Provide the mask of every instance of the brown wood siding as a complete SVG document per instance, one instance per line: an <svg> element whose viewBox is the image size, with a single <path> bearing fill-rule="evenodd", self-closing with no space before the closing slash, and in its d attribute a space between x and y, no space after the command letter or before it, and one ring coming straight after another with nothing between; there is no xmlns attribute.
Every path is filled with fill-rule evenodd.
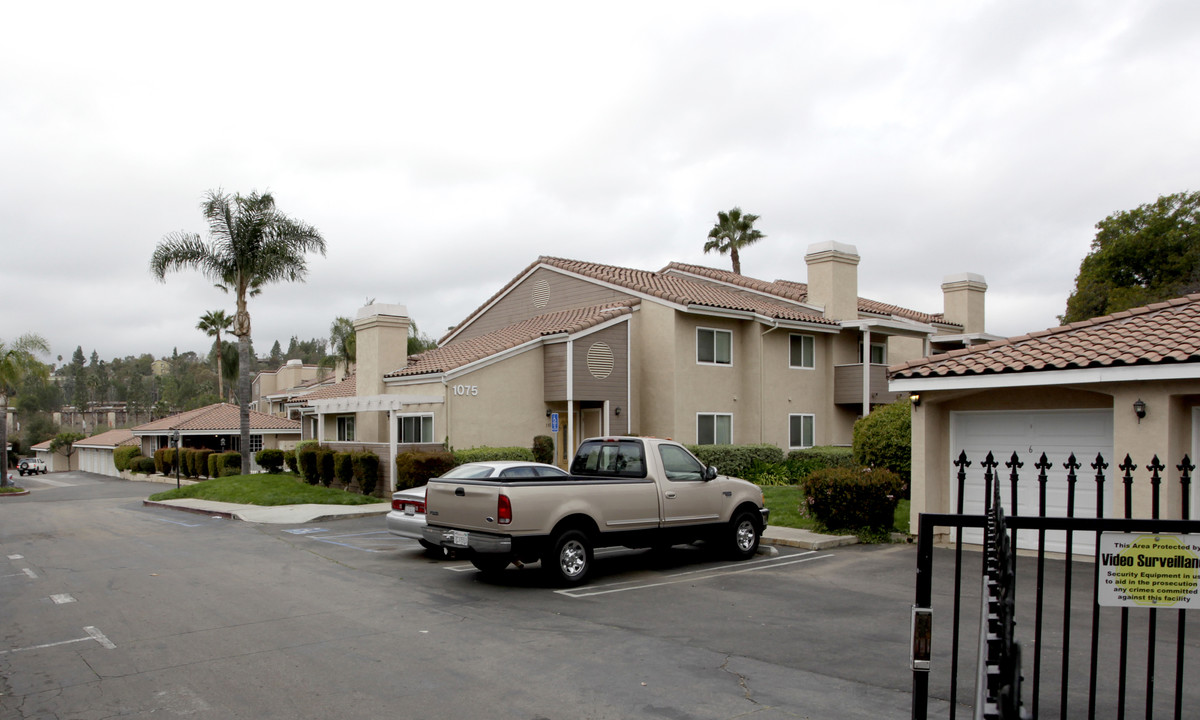
<svg viewBox="0 0 1200 720"><path fill-rule="evenodd" d="M544 401L549 402L567 401L567 343L560 343L544 346L543 350L544 384Z"/></svg>
<svg viewBox="0 0 1200 720"><path fill-rule="evenodd" d="M835 366L834 389L834 404L861 405L863 400L862 368L861 364ZM887 366L875 364L870 366L870 404L887 404L903 397L903 393L889 392L887 378Z"/></svg>
<svg viewBox="0 0 1200 720"><path fill-rule="evenodd" d="M629 355L628 322L623 322L581 338L574 342L573 357L573 401L609 401L609 425L613 434L624 434L628 432L629 404L628 392L629 384ZM596 343L604 343L612 350L613 366L610 374L602 379L595 377L589 369L588 352ZM617 406L621 408L621 415L615 415Z"/></svg>
<svg viewBox="0 0 1200 720"><path fill-rule="evenodd" d="M591 282L565 276L557 272L539 268L512 289L459 334L455 339L464 339L479 336L540 315L563 310L593 306L628 299L633 296Z"/></svg>

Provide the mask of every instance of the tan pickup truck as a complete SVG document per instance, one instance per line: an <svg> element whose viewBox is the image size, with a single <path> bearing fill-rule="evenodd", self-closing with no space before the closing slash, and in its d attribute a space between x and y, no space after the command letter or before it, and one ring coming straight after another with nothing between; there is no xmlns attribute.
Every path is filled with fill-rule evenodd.
<svg viewBox="0 0 1200 720"><path fill-rule="evenodd" d="M558 584L573 585L584 582L593 566L593 548L611 546L662 547L702 540L712 544L741 560L754 556L769 516L760 487L743 480L719 475L714 467L706 467L678 442L653 438L605 437L583 440L566 477L464 479L435 477L426 485L427 524L423 531L426 542L465 554L482 573L498 573L514 561L539 562Z"/></svg>

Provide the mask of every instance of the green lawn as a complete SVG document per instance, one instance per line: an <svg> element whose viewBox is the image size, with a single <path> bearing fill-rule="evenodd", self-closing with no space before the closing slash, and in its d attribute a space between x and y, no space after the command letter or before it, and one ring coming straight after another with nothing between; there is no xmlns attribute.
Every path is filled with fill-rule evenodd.
<svg viewBox="0 0 1200 720"><path fill-rule="evenodd" d="M253 505L271 506L302 504L356 505L383 502L377 498L350 493L341 490L309 485L292 475L278 474L255 474L231 476L209 480L152 495L149 499L153 501L188 498Z"/></svg>
<svg viewBox="0 0 1200 720"><path fill-rule="evenodd" d="M801 487L794 486L762 486L766 506L771 509L769 525L819 531L819 527L815 520L801 515L798 509L802 501ZM895 532L909 533L909 500L900 500L895 511L894 528Z"/></svg>

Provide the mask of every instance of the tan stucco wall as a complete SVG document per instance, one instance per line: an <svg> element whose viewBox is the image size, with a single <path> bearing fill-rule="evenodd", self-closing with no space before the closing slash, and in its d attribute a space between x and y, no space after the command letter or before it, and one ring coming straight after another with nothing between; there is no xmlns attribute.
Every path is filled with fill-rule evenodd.
<svg viewBox="0 0 1200 720"><path fill-rule="evenodd" d="M1180 517L1181 494L1176 467L1185 453L1193 453L1192 408L1200 406L1200 381L1146 381L996 389L977 391L921 391L921 404L912 411L912 521L914 529L920 512L949 512L950 483L955 471L951 463L950 432L950 412L960 411L1067 410L1097 408L1113 408L1113 458L1109 458L1109 478L1115 478L1120 471L1114 470L1127 453L1138 467L1134 472L1134 499L1132 511L1135 516L1149 517L1151 513L1150 473L1146 467L1156 454L1165 467L1162 517ZM1123 491L1116 482L1111 482L1114 513L1124 514ZM1139 423L1132 404L1139 398L1147 404L1146 417Z"/></svg>
<svg viewBox="0 0 1200 720"><path fill-rule="evenodd" d="M531 447L534 435L549 434L549 422L545 415L546 406L543 397L543 354L535 349L456 377L448 382L445 411L448 416L451 442L456 449L484 446L512 446ZM455 395L454 386L478 388L478 395L471 392Z"/></svg>

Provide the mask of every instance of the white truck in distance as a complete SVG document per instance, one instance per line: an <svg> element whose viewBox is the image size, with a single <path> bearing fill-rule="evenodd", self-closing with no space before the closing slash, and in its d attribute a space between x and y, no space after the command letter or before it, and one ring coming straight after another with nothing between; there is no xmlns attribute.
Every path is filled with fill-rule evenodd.
<svg viewBox="0 0 1200 720"><path fill-rule="evenodd" d="M678 442L653 438L603 437L584 440L571 464L569 477L523 477L476 479L460 477L431 479L426 487L427 525L423 531L426 542L467 555L478 570L488 574L499 573L515 560L525 563L541 561L543 569L559 584L576 585L585 581L592 567L594 547L665 547L704 539L738 559L754 557L769 516L760 487L743 480L719 475L713 466L706 467Z"/></svg>

